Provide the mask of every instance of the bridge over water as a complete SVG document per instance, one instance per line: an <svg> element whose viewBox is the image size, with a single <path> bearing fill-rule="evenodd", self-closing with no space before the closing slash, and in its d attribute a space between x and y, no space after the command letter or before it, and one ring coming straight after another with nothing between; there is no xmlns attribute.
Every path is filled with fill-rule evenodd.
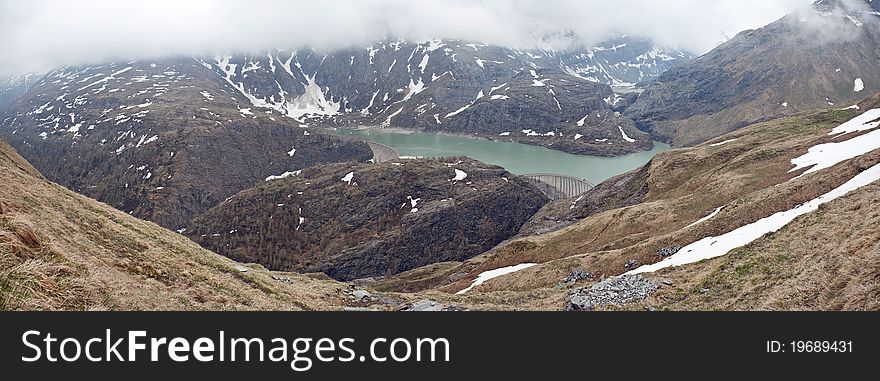
<svg viewBox="0 0 880 381"><path fill-rule="evenodd" d="M595 185L584 179L566 175L549 173L534 173L519 176L533 183L546 195L554 200L576 197L592 189ZM394 160L399 159L400 155L394 148L383 144L370 141L367 142L373 152L373 161L376 163L382 163Z"/></svg>

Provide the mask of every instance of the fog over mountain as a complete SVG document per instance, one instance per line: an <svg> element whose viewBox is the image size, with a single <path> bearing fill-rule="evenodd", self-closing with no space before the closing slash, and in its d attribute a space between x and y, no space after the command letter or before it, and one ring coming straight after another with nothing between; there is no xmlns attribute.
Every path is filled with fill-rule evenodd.
<svg viewBox="0 0 880 381"><path fill-rule="evenodd" d="M244 2L229 0L195 0L187 1L159 0L143 1L85 0L81 1L45 0L20 1L0 0L0 74L42 71L64 65L88 64L113 59L142 58L182 54L193 55L233 51L252 51L271 48L312 47L323 49L346 48L389 38L415 40L434 38L464 39L512 47L564 47L571 39L553 39L569 30L577 42L588 45L597 43L619 33L649 37L661 44L701 54L742 30L761 26L811 2L807 0L682 0L678 1L618 0L611 6L600 0L377 0L295 1L255 0Z"/></svg>

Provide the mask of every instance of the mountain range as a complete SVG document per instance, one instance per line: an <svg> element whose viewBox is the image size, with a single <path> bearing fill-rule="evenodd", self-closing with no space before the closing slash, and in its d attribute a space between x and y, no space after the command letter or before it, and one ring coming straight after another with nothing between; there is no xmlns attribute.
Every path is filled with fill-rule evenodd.
<svg viewBox="0 0 880 381"><path fill-rule="evenodd" d="M744 31L700 57L625 35L590 49L514 49L455 40L389 41L331 52L297 49L202 57L173 57L64 68L4 82L0 119L2 183L0 190L0 307L7 309L252 309L717 310L878 309L880 152L880 4L870 0L822 0L761 28ZM579 154L618 156L649 150L655 139L675 145L634 170L614 177L573 198L548 198L542 184L466 157L378 159L374 146L334 130L362 126L460 134L500 141L513 141Z"/></svg>
<svg viewBox="0 0 880 381"><path fill-rule="evenodd" d="M622 36L592 49L563 51L541 50L520 50L454 40L435 40L422 42L388 41L362 48L323 53L313 50L275 51L259 55L229 55L201 61L257 105L270 109L300 121L315 120L335 126L372 125L476 135L499 140L514 140L582 154L613 155L651 149L651 141L628 120L615 112L627 102L611 86L633 86L691 58L686 52L661 48L644 40ZM638 142L622 141L619 126ZM606 144L602 139L617 139L618 146Z"/></svg>

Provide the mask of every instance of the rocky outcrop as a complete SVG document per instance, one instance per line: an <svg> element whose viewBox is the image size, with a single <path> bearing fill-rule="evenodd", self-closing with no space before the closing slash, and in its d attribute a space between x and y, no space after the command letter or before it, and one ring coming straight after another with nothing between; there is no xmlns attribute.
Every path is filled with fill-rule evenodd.
<svg viewBox="0 0 880 381"><path fill-rule="evenodd" d="M67 68L50 73L29 93L0 113L0 134L49 179L136 216L175 230L186 226L192 216L206 210L239 191L252 186L268 177L322 163L370 160L372 153L366 144L305 127L277 113L255 109L245 97L205 67L190 59L170 59L156 62L145 61L91 67Z"/></svg>
<svg viewBox="0 0 880 381"><path fill-rule="evenodd" d="M658 284L639 275L623 275L604 280L589 287L581 288L570 293L569 303L564 309L572 311L589 311L611 305L625 305L639 302L644 300L659 288Z"/></svg>
<svg viewBox="0 0 880 381"><path fill-rule="evenodd" d="M323 272L334 278L344 280L394 274L433 263L464 260L484 252L518 232L523 223L548 201L535 187L498 167L490 166L468 159L405 160L379 164L338 164L310 168L284 179L271 181L238 194L193 220L185 233L204 247L240 261L260 263L270 268L306 272Z"/></svg>

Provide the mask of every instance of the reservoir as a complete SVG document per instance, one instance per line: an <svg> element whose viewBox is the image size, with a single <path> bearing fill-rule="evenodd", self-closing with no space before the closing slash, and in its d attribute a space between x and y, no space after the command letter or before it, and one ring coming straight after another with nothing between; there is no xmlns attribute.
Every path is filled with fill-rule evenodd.
<svg viewBox="0 0 880 381"><path fill-rule="evenodd" d="M653 150L612 158L576 155L541 147L511 142L499 142L463 136L429 132L418 132L373 128L339 129L340 134L356 136L392 147L402 156L423 157L436 157L467 156L489 164L500 165L513 174L544 173L554 173L582 178L597 184L609 178L637 168L648 162L653 156L671 148L667 144L655 142Z"/></svg>

